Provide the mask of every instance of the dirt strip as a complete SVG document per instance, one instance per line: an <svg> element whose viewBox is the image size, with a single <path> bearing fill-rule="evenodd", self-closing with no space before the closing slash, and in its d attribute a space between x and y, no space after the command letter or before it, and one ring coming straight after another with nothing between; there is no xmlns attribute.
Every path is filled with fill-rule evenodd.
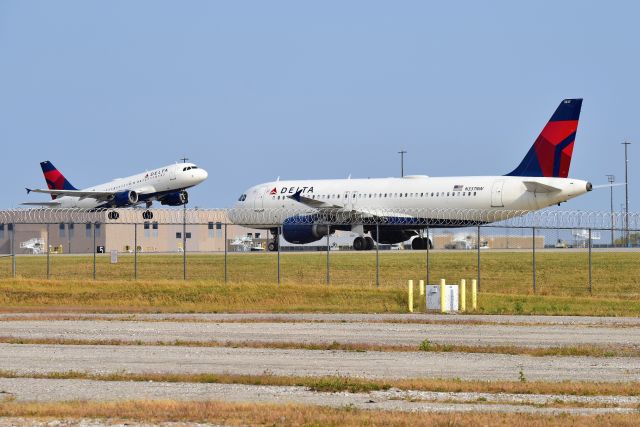
<svg viewBox="0 0 640 427"><path fill-rule="evenodd" d="M62 345L0 344L0 370L13 371L20 374L39 372L80 371L96 373L122 372L145 373L222 373L260 375L266 373L285 376L326 376L337 375L370 378L448 378L491 380L516 380L564 381L598 381L619 382L640 381L640 357L583 357L549 356L537 357L517 355L467 353L397 352L393 353L372 351L362 352L314 350L281 350L254 348L156 346Z"/></svg>
<svg viewBox="0 0 640 427"><path fill-rule="evenodd" d="M36 321L23 321L0 322L0 337L35 339L108 340L151 342L192 341L215 341L219 342L236 341L295 343L309 344L318 343L362 343L391 346L396 345L417 346L426 339L433 343L461 345L547 347L586 345L597 345L640 346L640 327L621 328L546 324L534 326L456 324L369 323L365 322L323 323L231 323L149 322L121 321L116 323L102 320L58 320Z"/></svg>
<svg viewBox="0 0 640 427"><path fill-rule="evenodd" d="M441 314L414 313L410 314L349 314L327 313L190 313L122 314L43 312L8 312L0 314L0 322L4 319L16 319L22 317L36 319L40 316L50 319L58 317L72 319L94 318L140 320L166 320L221 321L264 320L276 319L282 321L298 321L365 322L432 322L465 323L527 324L585 325L622 326L640 326L640 318L636 317L561 316L515 315Z"/></svg>

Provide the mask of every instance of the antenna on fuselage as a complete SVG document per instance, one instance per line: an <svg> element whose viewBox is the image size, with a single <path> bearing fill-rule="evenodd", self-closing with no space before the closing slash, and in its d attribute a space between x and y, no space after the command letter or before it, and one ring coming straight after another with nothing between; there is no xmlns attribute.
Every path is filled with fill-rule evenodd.
<svg viewBox="0 0 640 427"><path fill-rule="evenodd" d="M276 182L280 180L280 176L279 176L276 178Z"/></svg>
<svg viewBox="0 0 640 427"><path fill-rule="evenodd" d="M184 163L188 162L186 161L190 159L187 158L185 157L178 160L182 160L183 164Z"/></svg>

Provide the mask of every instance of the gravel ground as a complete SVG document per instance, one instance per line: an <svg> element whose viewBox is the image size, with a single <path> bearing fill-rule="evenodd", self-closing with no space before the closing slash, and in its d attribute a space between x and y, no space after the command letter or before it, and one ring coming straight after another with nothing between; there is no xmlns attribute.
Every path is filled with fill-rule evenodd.
<svg viewBox="0 0 640 427"><path fill-rule="evenodd" d="M619 328L600 326L541 324L535 326L509 325L387 323L375 323L351 321L347 322L311 323L250 323L157 322L90 320L30 320L20 321L0 322L0 336L19 338L40 338L99 340L117 340L151 342L158 341L252 341L314 343L362 343L384 345L403 345L418 346L425 338L435 343L467 345L509 345L535 347L568 346L584 344L605 345L640 345L640 326Z"/></svg>
<svg viewBox="0 0 640 427"><path fill-rule="evenodd" d="M42 316L48 319L53 317L70 318L90 318L95 317L102 318L138 320L168 320L172 319L202 321L236 321L262 319L272 319L298 321L359 322L376 322L385 321L408 322L420 322L431 321L453 323L465 323L484 322L502 324L524 323L529 324L628 326L635 326L640 327L640 317L606 317L584 316L556 316L510 315L432 314L419 313L405 314L371 314L313 313L201 313L125 314L70 313L50 312L26 312L24 313L0 313L0 320L22 317L32 318Z"/></svg>
<svg viewBox="0 0 640 427"><path fill-rule="evenodd" d="M302 387L261 386L229 384L204 384L137 382L108 382L80 380L10 379L0 379L0 388L5 395L11 395L18 401L96 400L101 401L145 399L150 400L173 399L188 401L213 400L232 402L254 402L283 404L292 403L338 407L351 406L364 409L403 411L449 412L458 411L550 413L592 414L614 412L623 413L636 411L635 407L627 407L640 405L640 398L619 396L599 397L581 397L546 395L519 395L480 393L444 393L391 390L366 393L354 393L340 392L336 393L314 392ZM558 403L558 399L566 403L587 404L600 407L579 408L573 407L552 408L539 405ZM482 398L491 403L478 403ZM622 407L611 407L618 404Z"/></svg>
<svg viewBox="0 0 640 427"><path fill-rule="evenodd" d="M468 353L382 352L369 351L363 352L257 349L249 348L157 346L27 345L0 344L0 369L23 373L68 371L72 370L100 373L114 372L159 373L220 373L293 375L307 376L338 375L377 378L451 378L493 380L518 380L520 371L530 380L561 381L565 380L604 381L640 381L640 358L624 357L599 358L595 357L536 357L516 355Z"/></svg>

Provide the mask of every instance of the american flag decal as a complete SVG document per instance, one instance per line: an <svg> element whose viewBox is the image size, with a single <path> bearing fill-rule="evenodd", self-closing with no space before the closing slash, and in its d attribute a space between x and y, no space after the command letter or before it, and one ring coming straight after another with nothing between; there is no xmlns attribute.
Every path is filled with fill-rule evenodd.
<svg viewBox="0 0 640 427"><path fill-rule="evenodd" d="M453 191L462 191L463 189L463 185L454 185Z"/></svg>

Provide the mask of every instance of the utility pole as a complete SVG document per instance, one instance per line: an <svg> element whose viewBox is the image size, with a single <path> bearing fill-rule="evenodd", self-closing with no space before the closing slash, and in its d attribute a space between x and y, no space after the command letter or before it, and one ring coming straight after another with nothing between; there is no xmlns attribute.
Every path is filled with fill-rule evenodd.
<svg viewBox="0 0 640 427"><path fill-rule="evenodd" d="M606 175L606 176L610 185L610 203L611 225L611 246L613 247L615 246L614 233L614 223L613 198L613 184L615 181L615 176L610 174Z"/></svg>
<svg viewBox="0 0 640 427"><path fill-rule="evenodd" d="M625 159L625 216L624 221L625 227L625 246L630 247L629 224L628 218L629 212L628 189L628 146L632 143L625 141L622 144L624 145Z"/></svg>
<svg viewBox="0 0 640 427"><path fill-rule="evenodd" d="M401 177L404 177L404 154L408 153L407 152L406 150L402 150L397 153L401 155Z"/></svg>

